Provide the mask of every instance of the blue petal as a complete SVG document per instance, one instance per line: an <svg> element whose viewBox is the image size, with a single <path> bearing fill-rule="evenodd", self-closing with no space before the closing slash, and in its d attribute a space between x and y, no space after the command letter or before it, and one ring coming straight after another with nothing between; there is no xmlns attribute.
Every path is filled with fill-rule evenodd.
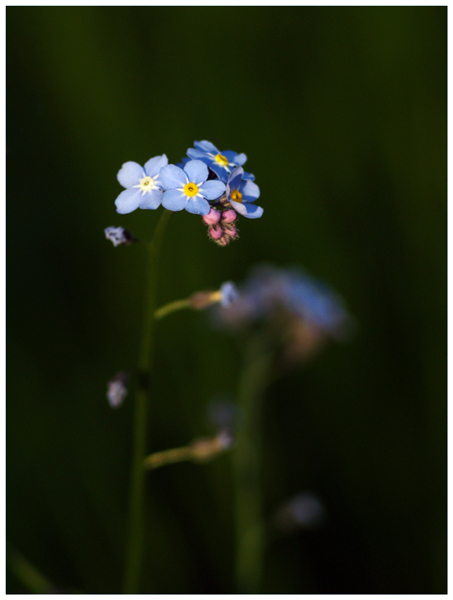
<svg viewBox="0 0 453 600"><path fill-rule="evenodd" d="M208 176L208 169L205 163L200 160L191 160L185 165L184 170L188 177L190 182L200 185L207 180Z"/></svg>
<svg viewBox="0 0 453 600"><path fill-rule="evenodd" d="M242 167L238 167L233 170L228 179L228 184L227 184L229 188L235 190L239 190L242 179L243 174L243 170Z"/></svg>
<svg viewBox="0 0 453 600"><path fill-rule="evenodd" d="M244 164L247 160L247 156L243 153L239 154L229 150L227 150L222 152L223 155L227 158L229 163L233 163L240 166Z"/></svg>
<svg viewBox="0 0 453 600"><path fill-rule="evenodd" d="M156 209L160 206L163 192L160 189L156 188L150 192L146 192L144 196L142 196L143 200L140 205L140 209L152 209L152 210Z"/></svg>
<svg viewBox="0 0 453 600"><path fill-rule="evenodd" d="M228 282L223 283L220 289L221 293L221 305L225 307L230 305L239 298L239 294L237 288L233 282L228 281Z"/></svg>
<svg viewBox="0 0 453 600"><path fill-rule="evenodd" d="M170 190L178 188L182 188L188 181L185 171L174 165L170 164L170 165L164 167L160 172L160 179L164 188Z"/></svg>
<svg viewBox="0 0 453 600"><path fill-rule="evenodd" d="M219 150L210 142L205 140L200 142L194 141L194 146L199 150L210 153L217 154L219 153Z"/></svg>
<svg viewBox="0 0 453 600"><path fill-rule="evenodd" d="M211 208L209 204L205 199L198 196L193 197L189 197L185 206L185 209L189 212L193 214L207 215Z"/></svg>
<svg viewBox="0 0 453 600"><path fill-rule="evenodd" d="M241 182L240 191L243 198L243 202L252 202L256 200L260 195L260 191L258 186L253 182L249 180Z"/></svg>
<svg viewBox="0 0 453 600"><path fill-rule="evenodd" d="M139 182L143 177L143 169L140 165L132 161L130 161L123 164L120 170L117 175L117 178L119 182L123 187L128 188L139 183Z"/></svg>
<svg viewBox="0 0 453 600"><path fill-rule="evenodd" d="M262 208L253 204L244 203L240 203L229 200L234 209L240 214L245 217L254 219L262 216L263 212Z"/></svg>
<svg viewBox="0 0 453 600"><path fill-rule="evenodd" d="M183 169L185 165L191 159L187 157L183 157L179 163L176 163L176 166L181 167L179 168Z"/></svg>
<svg viewBox="0 0 453 600"><path fill-rule="evenodd" d="M213 162L209 164L209 168L223 181L226 183L228 179L229 175L229 173L226 169L215 162Z"/></svg>
<svg viewBox="0 0 453 600"><path fill-rule="evenodd" d="M254 181L255 180L255 176L254 175L250 173L244 172L243 179Z"/></svg>
<svg viewBox="0 0 453 600"><path fill-rule="evenodd" d="M209 200L213 200L219 198L225 191L225 184L218 180L209 180L204 183L199 189L200 193Z"/></svg>
<svg viewBox="0 0 453 600"><path fill-rule="evenodd" d="M207 154L199 150L198 150L190 148L187 150L187 154L191 159L195 159L203 161L206 164L210 165L210 163L214 161L211 157L207 156Z"/></svg>
<svg viewBox="0 0 453 600"><path fill-rule="evenodd" d="M187 197L184 193L177 190L170 190L163 193L162 200L162 205L167 209L171 211L179 211L184 209L187 201Z"/></svg>
<svg viewBox="0 0 453 600"><path fill-rule="evenodd" d="M141 201L142 195L141 189L132 187L125 190L119 195L115 201L115 204L117 208L117 212L120 214L126 214L131 212L135 210L139 207Z"/></svg>
<svg viewBox="0 0 453 600"><path fill-rule="evenodd" d="M151 159L144 165L144 169L145 173L149 176L154 177L159 174L159 171L164 167L168 165L168 161L167 157L164 153L162 156L157 156Z"/></svg>

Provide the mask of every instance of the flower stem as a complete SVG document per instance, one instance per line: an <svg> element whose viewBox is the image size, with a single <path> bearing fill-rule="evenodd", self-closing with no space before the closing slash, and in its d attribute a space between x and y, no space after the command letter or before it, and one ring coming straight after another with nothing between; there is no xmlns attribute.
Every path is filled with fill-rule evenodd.
<svg viewBox="0 0 453 600"><path fill-rule="evenodd" d="M236 525L236 564L235 569L237 592L244 594L259 593L262 574L264 539L264 528L262 515L261 480L262 431L261 414L261 401L268 384L273 355L264 349L259 339L252 339L247 352L243 369L239 384L238 401L241 411L241 423L238 430L234 454L234 460L236 497L235 501Z"/></svg>
<svg viewBox="0 0 453 600"><path fill-rule="evenodd" d="M147 415L152 365L154 354L153 334L154 330L154 315L156 306L158 262L165 229L172 212L164 210L158 222L151 242L148 247L147 284L145 295L144 313L141 344L139 358L139 372L140 384L135 397L134 442L129 509L129 533L127 559L123 592L133 594L138 592L143 553L144 487L145 470L143 464L146 452Z"/></svg>
<svg viewBox="0 0 453 600"><path fill-rule="evenodd" d="M155 311L154 316L155 319L158 320L168 315L179 310L187 308L191 308L192 306L189 299L185 299L181 300L178 300L167 304L161 307Z"/></svg>
<svg viewBox="0 0 453 600"><path fill-rule="evenodd" d="M164 465L177 463L193 459L193 449L189 446L184 446L186 447L175 448L154 453L145 458L144 467L147 469L154 469Z"/></svg>

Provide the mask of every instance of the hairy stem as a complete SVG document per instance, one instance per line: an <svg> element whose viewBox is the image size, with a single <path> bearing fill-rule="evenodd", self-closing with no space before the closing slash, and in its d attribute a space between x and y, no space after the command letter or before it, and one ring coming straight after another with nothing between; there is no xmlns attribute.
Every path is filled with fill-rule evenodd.
<svg viewBox="0 0 453 600"><path fill-rule="evenodd" d="M157 225L151 242L148 247L147 284L146 288L141 342L139 358L139 372L140 384L135 397L134 445L129 508L129 532L126 571L123 592L133 594L138 592L143 553L144 488L145 470L143 464L146 452L147 417L152 366L154 355L154 316L156 305L158 266L159 257L165 229L171 215L170 211L164 210Z"/></svg>

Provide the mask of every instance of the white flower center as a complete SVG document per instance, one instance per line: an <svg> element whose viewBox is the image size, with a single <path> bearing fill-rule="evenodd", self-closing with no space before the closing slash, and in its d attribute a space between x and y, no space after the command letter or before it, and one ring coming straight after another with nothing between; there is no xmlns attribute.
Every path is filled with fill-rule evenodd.
<svg viewBox="0 0 453 600"><path fill-rule="evenodd" d="M133 187L138 187L143 193L143 194L147 192L151 192L157 185L153 177L149 176L144 176L140 181L140 183Z"/></svg>

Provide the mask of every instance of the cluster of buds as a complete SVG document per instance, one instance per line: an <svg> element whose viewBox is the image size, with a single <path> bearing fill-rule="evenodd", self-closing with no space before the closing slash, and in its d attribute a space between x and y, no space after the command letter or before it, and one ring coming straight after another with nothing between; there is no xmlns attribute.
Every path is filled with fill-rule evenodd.
<svg viewBox="0 0 453 600"><path fill-rule="evenodd" d="M227 201L225 194L216 205L211 208L209 213L202 217L205 224L208 225L208 237L220 246L225 246L231 241L239 238L238 230L236 226L236 221L238 216L236 212Z"/></svg>

